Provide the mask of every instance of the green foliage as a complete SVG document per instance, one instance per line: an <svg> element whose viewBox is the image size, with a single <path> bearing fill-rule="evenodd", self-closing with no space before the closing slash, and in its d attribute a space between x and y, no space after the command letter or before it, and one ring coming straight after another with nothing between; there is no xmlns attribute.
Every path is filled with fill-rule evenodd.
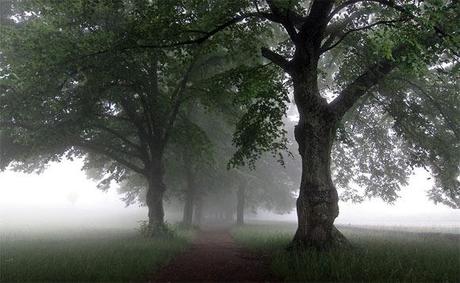
<svg viewBox="0 0 460 283"><path fill-rule="evenodd" d="M186 141L202 160L212 160L209 140L197 122L189 118L181 105L198 99L204 108L226 112L228 121L237 122L233 141L236 151L228 167L247 165L252 168L266 150L283 162L281 153L288 147L282 120L287 110L290 79L271 63L267 65L260 56L260 47L268 47L290 61L297 48L281 22L264 16L268 13L295 16L288 21L296 22L311 12L313 1L273 1L271 6L265 1L147 1L86 1L63 1L35 0L10 2L2 13L14 15L15 20L2 21L0 84L1 170L8 165L27 172L44 169L47 163L67 157L87 157L86 169L97 168L93 175L102 179L101 187L106 187L112 182L128 182L134 171L139 175L148 162L145 158L161 155L170 148L171 160L180 160L172 154ZM392 203L414 167L426 167L436 179L435 186L428 194L433 200L459 208L459 140L458 49L460 42L458 31L459 4L455 1L430 0L418 2L408 1L365 1L338 1L333 8L350 3L333 16L318 41L322 46L318 70L320 93L329 103L373 65L385 62L395 67L390 74L381 74L378 84L362 88L366 92L341 122L334 155L335 181L343 190L343 198L357 200L377 196ZM131 201L139 194L140 182L132 181L134 194L126 196ZM364 192L355 191L355 185L364 186ZM171 163L168 168L179 168Z"/></svg>
<svg viewBox="0 0 460 283"><path fill-rule="evenodd" d="M210 146L204 133L186 114L182 104L200 99L207 105L216 105L225 100L213 94L229 88L231 80L214 88L209 82L217 75L235 68L235 61L244 60L251 62L258 40L231 45L236 49L224 48L220 41L210 41L199 46L155 47L176 40L185 40L199 28L197 23L190 20L199 15L213 16L206 11L211 7L192 1L182 3L141 1L74 1L70 3L37 0L15 5L14 15L20 20L19 24L5 27L7 33L2 39L2 63L1 74L2 94L0 98L2 138L2 170L11 163L16 170L43 170L49 161L58 161L64 157L86 157L84 169L93 171L89 175L100 180L100 188L105 189L114 181L119 183L125 181L135 174L145 175L144 168L150 168L153 160L162 158L169 145L186 143L191 146L187 150L196 151L196 156L210 156ZM228 4L216 2L214 7L224 11L237 9L237 3ZM239 52L242 45L247 52ZM175 155L171 149L168 154ZM187 13L192 10L196 15Z"/></svg>
<svg viewBox="0 0 460 283"><path fill-rule="evenodd" d="M411 168L408 163L408 147L392 128L395 122L383 109L369 102L361 105L348 115L354 117L345 123L344 128L347 140L335 144L332 158L333 162L333 173L334 181L341 191L342 200L362 201L367 198L378 197L390 203L396 201L401 186L407 185L407 180L411 173ZM361 190L357 189L357 184Z"/></svg>
<svg viewBox="0 0 460 283"><path fill-rule="evenodd" d="M239 90L238 103L244 106L244 113L236 126L236 131L234 135L233 142L237 149L230 163L231 166L244 165L247 161L250 168L254 168L255 161L266 151L271 151L274 157L279 159L282 163L282 157L281 152L287 149L286 145L287 139L282 120L285 116L289 99L285 88L282 81L284 77L269 66L252 70L247 70L252 72L251 76L241 79L241 83L236 86Z"/></svg>
<svg viewBox="0 0 460 283"><path fill-rule="evenodd" d="M415 167L426 168L435 178L435 185L428 193L429 198L455 208L459 208L460 184L458 180L460 164L458 149L460 142L458 133L459 119L458 71L458 24L459 4L442 1L427 1L423 3L395 2L404 12L392 8L383 9L370 1L360 6L348 6L344 15L336 17L330 25L332 34L339 31L333 29L338 26L345 30L358 30L348 34L340 44L322 56L320 69L323 75L320 82L324 96L332 93L338 94L351 82L365 72L368 67L384 58L396 64L396 69L386 76L349 110L341 122L333 155L333 169L334 181L341 190L343 199L359 201L372 197L379 197L388 202L395 201L401 188L407 184L407 178ZM365 29L359 29L373 22L387 22Z"/></svg>

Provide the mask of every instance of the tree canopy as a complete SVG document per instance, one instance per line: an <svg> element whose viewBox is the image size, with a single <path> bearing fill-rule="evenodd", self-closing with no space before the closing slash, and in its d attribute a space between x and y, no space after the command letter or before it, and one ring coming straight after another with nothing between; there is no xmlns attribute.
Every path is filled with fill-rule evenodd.
<svg viewBox="0 0 460 283"><path fill-rule="evenodd" d="M292 99L298 111L299 120L294 132L301 160L300 191L297 206L299 224L294 243L324 249L347 242L333 224L338 214L338 186L344 199L358 200L376 196L392 203L414 168L424 167L435 177L435 184L428 196L433 200L456 208L460 208L460 123L458 86L460 38L458 32L460 5L457 1L322 0L152 1L145 0L93 1L63 1L35 0L12 2L10 20L2 21L1 75L0 118L3 168L12 162L18 169L32 170L64 156L91 156L91 164L105 169L109 179L120 181L132 171L146 176L152 191L151 207L160 207L163 193L164 153L170 141L192 125L180 120L185 99L198 99L207 107L224 110L228 99L241 110L233 139L236 151L229 165L236 167L247 164L252 167L265 151L270 151L281 160L287 140L282 121Z"/></svg>

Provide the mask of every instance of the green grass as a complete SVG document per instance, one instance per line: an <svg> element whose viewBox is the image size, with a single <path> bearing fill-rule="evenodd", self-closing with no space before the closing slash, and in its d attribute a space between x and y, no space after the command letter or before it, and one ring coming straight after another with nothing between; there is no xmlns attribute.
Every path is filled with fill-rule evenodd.
<svg viewBox="0 0 460 283"><path fill-rule="evenodd" d="M159 268L164 265L187 246L193 232L179 231L176 237L169 239L149 239L139 236L138 231L116 230L95 230L91 231L48 233L36 233L27 235L15 233L11 234L2 234L0 241L0 282L49 281L103 281L107 282L122 281L137 281L144 280Z"/></svg>
<svg viewBox="0 0 460 283"><path fill-rule="evenodd" d="M355 228L351 227L338 227L353 244L354 249L346 251L334 251L326 253L320 253L310 250L299 253L285 251L286 247L292 238L295 226L289 225L274 224L254 225L233 229L232 233L237 242L244 246L259 252L269 254L272 260L271 265L272 270L278 277L287 281L344 281L413 282L460 282L460 235L433 233L418 233Z"/></svg>

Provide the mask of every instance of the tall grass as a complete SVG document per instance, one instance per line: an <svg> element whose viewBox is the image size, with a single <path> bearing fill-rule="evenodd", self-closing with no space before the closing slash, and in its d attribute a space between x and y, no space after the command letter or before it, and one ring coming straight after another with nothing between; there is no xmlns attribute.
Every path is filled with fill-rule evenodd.
<svg viewBox="0 0 460 283"><path fill-rule="evenodd" d="M346 281L413 282L460 282L460 250L459 235L447 234L421 233L375 230L345 227L341 229L354 246L354 250L335 251L319 253L313 250L308 250L300 252L288 252L286 248L293 236L293 228L288 226L258 225L250 226L234 229L232 233L237 242L256 251L269 254L272 259L271 266L273 271L278 277L288 281Z"/></svg>
<svg viewBox="0 0 460 283"><path fill-rule="evenodd" d="M106 282L125 281L137 281L147 279L149 275L169 261L175 255L186 247L189 240L192 236L189 232L178 232L178 236L168 239L149 239L139 236L137 231L96 230L90 231L55 233L38 233L29 235L19 234L3 234L0 243L0 282L48 281L102 281Z"/></svg>

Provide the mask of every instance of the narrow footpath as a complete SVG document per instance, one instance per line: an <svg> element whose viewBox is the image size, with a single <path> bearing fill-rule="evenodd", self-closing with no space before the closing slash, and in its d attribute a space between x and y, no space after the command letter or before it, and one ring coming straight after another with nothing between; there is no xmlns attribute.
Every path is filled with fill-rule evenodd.
<svg viewBox="0 0 460 283"><path fill-rule="evenodd" d="M183 253L179 255L169 264L156 273L149 282L257 282L277 282L270 272L268 261L261 256L250 252L240 247L235 243L228 230L224 228L206 228L198 233L190 248Z"/></svg>

